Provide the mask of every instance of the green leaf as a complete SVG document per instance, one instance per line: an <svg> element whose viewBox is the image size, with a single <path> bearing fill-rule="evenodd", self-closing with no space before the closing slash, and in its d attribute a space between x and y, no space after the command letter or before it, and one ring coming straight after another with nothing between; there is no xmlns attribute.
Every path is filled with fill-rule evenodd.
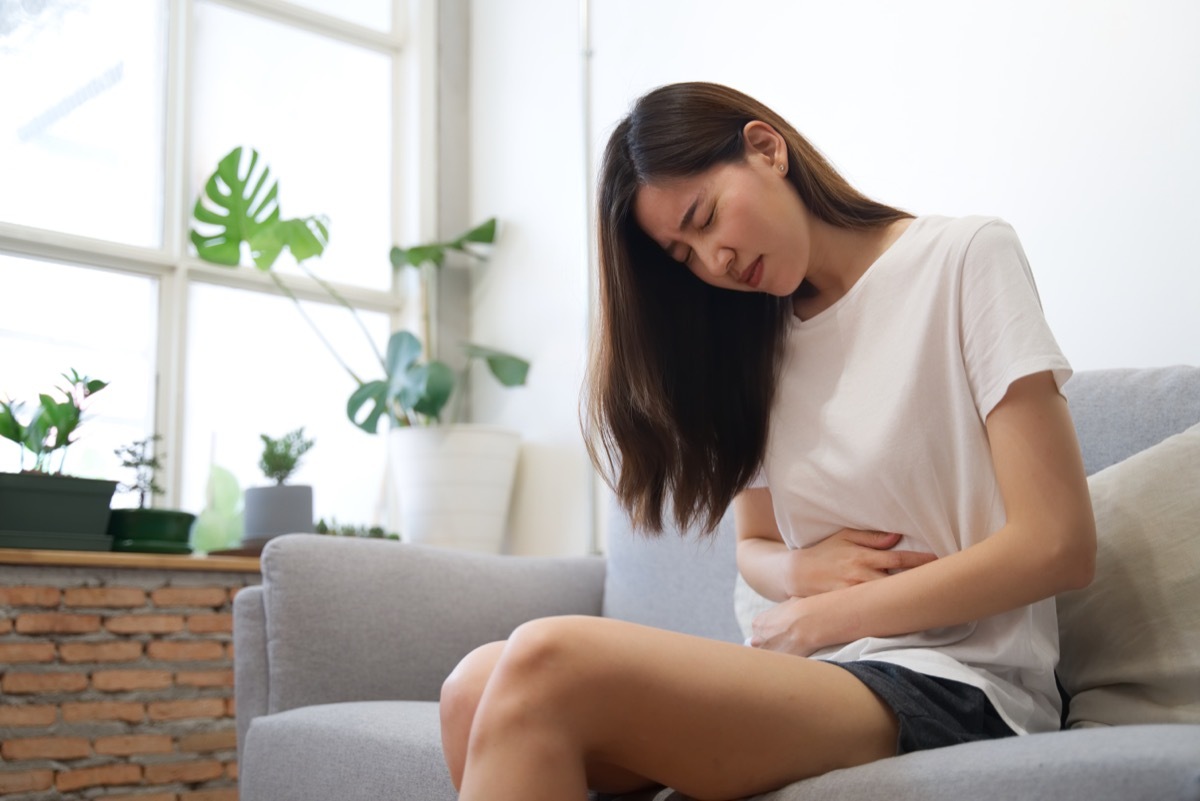
<svg viewBox="0 0 1200 801"><path fill-rule="evenodd" d="M242 493L236 477L227 469L214 465L210 469L207 487L207 510L214 512L221 516L229 517L236 514L241 500Z"/></svg>
<svg viewBox="0 0 1200 801"><path fill-rule="evenodd" d="M197 199L193 211L193 218L206 226L204 232L193 227L190 236L200 258L209 262L232 266L240 264L241 242L249 242L263 228L279 221L278 184L270 180L270 168L264 164L259 168L260 155L251 149L244 175L241 166L243 149L238 146L224 157L206 183L203 195Z"/></svg>
<svg viewBox="0 0 1200 801"><path fill-rule="evenodd" d="M442 410L452 394L455 381L454 373L448 366L436 360L425 367L425 379L424 390L419 399L411 405L415 411L428 417L439 418Z"/></svg>
<svg viewBox="0 0 1200 801"><path fill-rule="evenodd" d="M309 217L284 221L281 225L285 230L284 239L294 258L299 262L322 254L329 241L328 221L326 217L311 216Z"/></svg>
<svg viewBox="0 0 1200 801"><path fill-rule="evenodd" d="M393 333L389 339L385 367L387 373L390 378L403 373L410 369L420 356L422 351L422 346L420 342L414 335L407 331L402 330Z"/></svg>
<svg viewBox="0 0 1200 801"><path fill-rule="evenodd" d="M0 401L0 436L22 445L25 434L25 427L17 419L16 415L20 408L21 404Z"/></svg>
<svg viewBox="0 0 1200 801"><path fill-rule="evenodd" d="M377 433L379 421L388 411L388 385L385 381L377 381L363 383L350 397L347 403L347 414L350 420L358 427L368 433L373 434ZM360 414L360 410L367 404L371 404L365 417Z"/></svg>
<svg viewBox="0 0 1200 801"><path fill-rule="evenodd" d="M494 242L496 229L496 218L490 218L483 223L467 232L458 238L455 242L456 246L460 248L467 242L490 244Z"/></svg>
<svg viewBox="0 0 1200 801"><path fill-rule="evenodd" d="M481 358L485 360L491 372L501 384L507 387L524 386L530 366L529 362L514 355L490 348L469 343L462 343L463 350L469 358Z"/></svg>
<svg viewBox="0 0 1200 801"><path fill-rule="evenodd" d="M390 253L391 264L397 268L406 266L419 267L425 263L432 263L437 267L441 267L445 261L446 249L444 245L435 244L417 246L407 249L393 247Z"/></svg>

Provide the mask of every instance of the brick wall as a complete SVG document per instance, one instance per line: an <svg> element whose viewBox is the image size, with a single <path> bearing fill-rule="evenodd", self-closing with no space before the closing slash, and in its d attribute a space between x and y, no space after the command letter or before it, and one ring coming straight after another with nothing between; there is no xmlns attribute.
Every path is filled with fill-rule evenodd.
<svg viewBox="0 0 1200 801"><path fill-rule="evenodd" d="M100 799L107 801L237 801L237 773L233 689L232 598L240 587L260 581L257 573L0 565L0 800L9 801Z"/></svg>

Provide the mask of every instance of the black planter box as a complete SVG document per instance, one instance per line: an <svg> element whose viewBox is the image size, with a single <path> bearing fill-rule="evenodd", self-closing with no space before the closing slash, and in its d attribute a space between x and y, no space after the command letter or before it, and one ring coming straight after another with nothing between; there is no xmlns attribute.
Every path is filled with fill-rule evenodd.
<svg viewBox="0 0 1200 801"><path fill-rule="evenodd" d="M32 473L0 473L0 547L41 549L106 551L112 549L112 539L107 535L111 498L118 482L114 481Z"/></svg>

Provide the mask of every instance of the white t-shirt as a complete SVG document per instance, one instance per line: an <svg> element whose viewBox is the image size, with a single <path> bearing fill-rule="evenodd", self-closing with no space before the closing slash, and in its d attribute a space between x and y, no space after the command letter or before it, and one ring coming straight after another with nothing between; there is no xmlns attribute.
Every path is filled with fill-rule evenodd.
<svg viewBox="0 0 1200 801"><path fill-rule="evenodd" d="M782 538L793 549L813 545L844 527L904 534L896 548L946 555L975 544L1001 528L1006 517L989 450L984 421L1015 379L1051 370L1060 388L1071 371L1044 319L1031 271L1013 228L1000 219L980 217L918 217L840 300L814 317L791 325L763 468ZM1053 673L1058 657L1057 622L1053 598L975 622L903 636L867 638L817 652L813 657L838 661L876 659L981 688L1010 727L1022 733L1058 729L1060 704Z"/></svg>

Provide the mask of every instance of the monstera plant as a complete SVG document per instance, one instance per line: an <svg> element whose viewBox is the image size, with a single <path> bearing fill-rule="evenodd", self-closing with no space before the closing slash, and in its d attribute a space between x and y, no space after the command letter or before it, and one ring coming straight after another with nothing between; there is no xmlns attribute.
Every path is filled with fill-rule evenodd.
<svg viewBox="0 0 1200 801"><path fill-rule="evenodd" d="M379 351L355 309L334 287L314 273L305 262L322 254L329 241L329 221L323 215L286 219L281 214L278 183L257 151L238 147L222 158L194 207L191 240L199 257L207 262L233 267L241 266L247 251L255 267L267 273L281 292L290 298L330 353L357 384L347 403L347 416L362 430L376 434L382 419L397 427L440 423L443 412L461 377L442 361L421 362L423 348L419 339L405 330L393 333L385 355ZM385 377L367 382L358 376L338 354L281 277L271 269L286 248L301 267L332 299L350 311L370 343ZM490 219L454 239L406 248L394 247L389 256L394 267L442 266L451 251L481 260L486 256L477 247L493 244L497 221ZM530 365L524 359L486 347L467 343L463 345L468 361L483 358L493 375L506 387L523 385Z"/></svg>

